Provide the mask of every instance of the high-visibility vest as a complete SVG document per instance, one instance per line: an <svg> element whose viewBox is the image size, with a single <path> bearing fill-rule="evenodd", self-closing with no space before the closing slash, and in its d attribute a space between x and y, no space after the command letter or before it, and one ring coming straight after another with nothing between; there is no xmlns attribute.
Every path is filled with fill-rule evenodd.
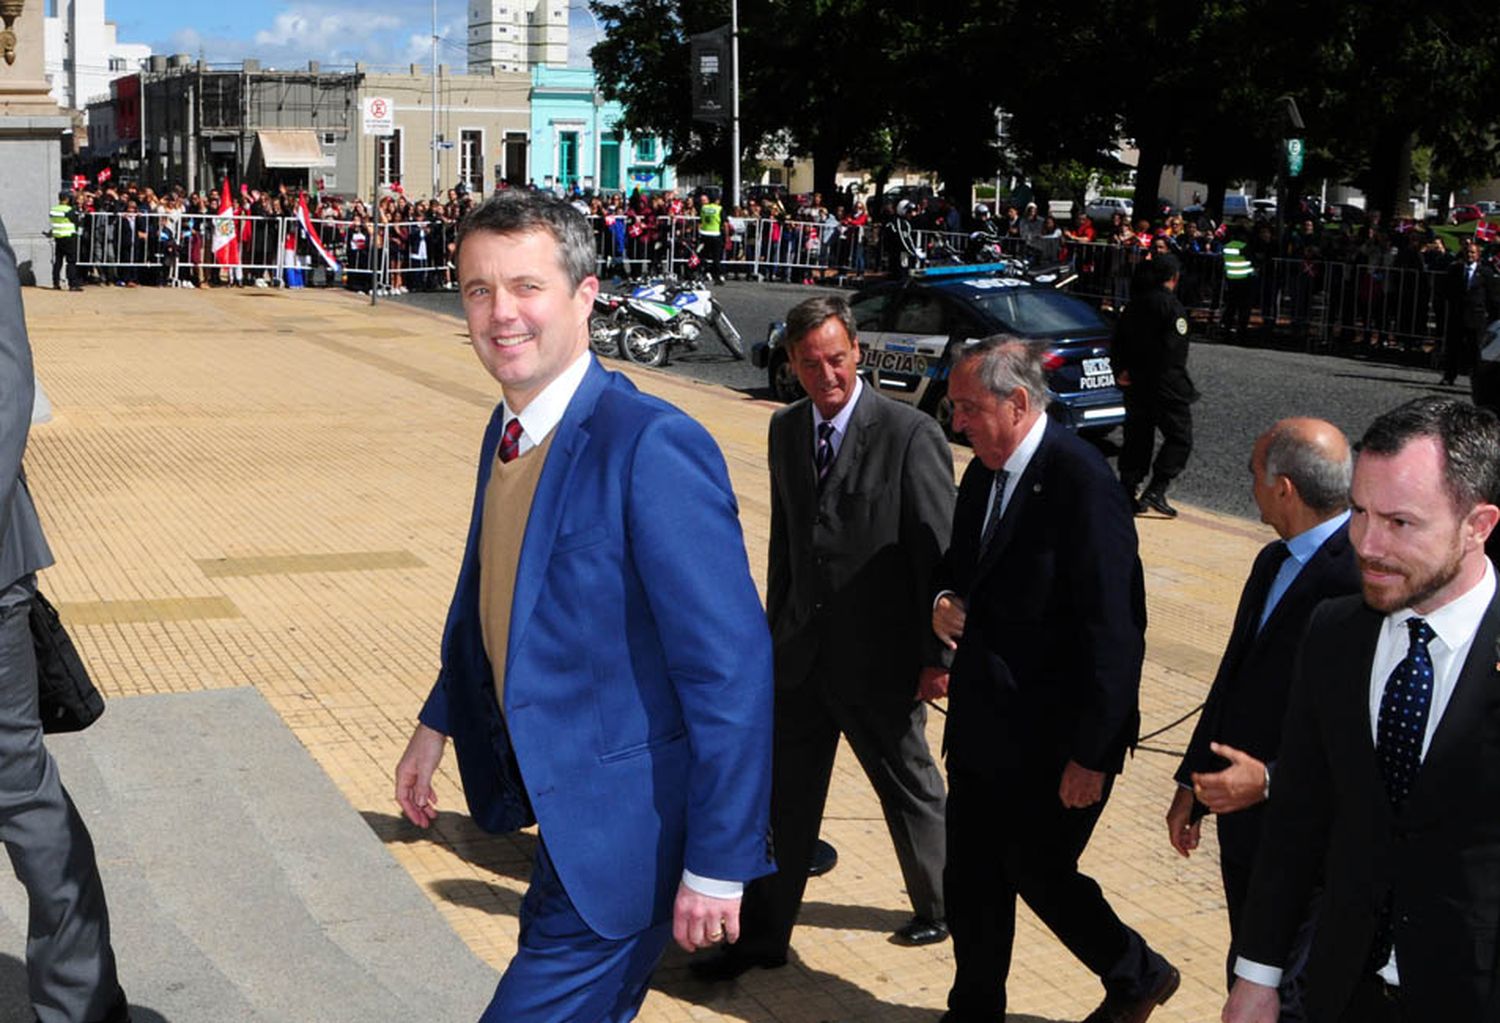
<svg viewBox="0 0 1500 1023"><path fill-rule="evenodd" d="M716 202L707 202L700 208L699 231L700 235L707 236L716 236L720 234L722 229L721 225L722 207Z"/></svg>
<svg viewBox="0 0 1500 1023"><path fill-rule="evenodd" d="M1227 280L1240 280L1247 279L1253 276L1255 271L1252 262L1243 255L1244 241L1234 241L1225 245L1223 250L1224 270Z"/></svg>
<svg viewBox="0 0 1500 1023"><path fill-rule="evenodd" d="M76 233L76 227L70 216L73 207L60 203L50 208L49 215L51 234L54 239L61 240L73 237Z"/></svg>

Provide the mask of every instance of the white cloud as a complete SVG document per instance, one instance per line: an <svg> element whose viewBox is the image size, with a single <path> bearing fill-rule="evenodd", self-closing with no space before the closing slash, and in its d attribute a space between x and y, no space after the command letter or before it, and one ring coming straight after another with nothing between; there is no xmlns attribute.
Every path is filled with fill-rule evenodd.
<svg viewBox="0 0 1500 1023"><path fill-rule="evenodd" d="M334 10L307 7L277 13L271 29L255 32L254 41L259 46L304 48L310 51L328 51L348 48L348 43L368 40L387 30L401 28L402 20L391 15L371 14L358 10Z"/></svg>

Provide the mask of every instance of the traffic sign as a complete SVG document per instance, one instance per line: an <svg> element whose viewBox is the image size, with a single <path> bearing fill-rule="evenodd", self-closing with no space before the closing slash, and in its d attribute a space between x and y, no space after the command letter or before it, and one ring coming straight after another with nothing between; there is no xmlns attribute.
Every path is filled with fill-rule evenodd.
<svg viewBox="0 0 1500 1023"><path fill-rule="evenodd" d="M1294 178L1300 176L1303 166L1305 151L1305 141L1300 138L1290 138L1285 140L1285 150L1288 175Z"/></svg>
<svg viewBox="0 0 1500 1023"><path fill-rule="evenodd" d="M392 99L385 97L365 97L363 104L363 130L366 135L387 136L394 135L394 105Z"/></svg>

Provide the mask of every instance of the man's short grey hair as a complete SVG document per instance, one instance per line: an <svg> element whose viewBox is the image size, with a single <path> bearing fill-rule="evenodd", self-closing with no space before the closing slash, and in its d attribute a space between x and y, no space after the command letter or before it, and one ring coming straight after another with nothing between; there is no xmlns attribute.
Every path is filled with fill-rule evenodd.
<svg viewBox="0 0 1500 1023"><path fill-rule="evenodd" d="M851 343L857 342L857 330L850 305L843 295L829 294L809 298L797 304L787 314L784 337L787 349L790 353L803 338L820 327L830 318L837 318L842 324Z"/></svg>
<svg viewBox="0 0 1500 1023"><path fill-rule="evenodd" d="M1331 460L1325 451L1293 426L1277 425L1269 432L1264 455L1264 482L1268 483L1278 476L1284 476L1291 482L1304 504L1319 515L1338 512L1347 508L1352 475L1352 457L1346 448L1341 458Z"/></svg>
<svg viewBox="0 0 1500 1023"><path fill-rule="evenodd" d="M960 346L954 358L954 368L977 361L977 377L981 384L998 397L1008 397L1018 388L1026 391L1033 407L1044 411L1050 401L1043 362L1047 346L1045 342L1025 341L1008 334L997 334Z"/></svg>
<svg viewBox="0 0 1500 1023"><path fill-rule="evenodd" d="M470 210L460 223L457 231L454 258L456 267L465 239L476 233L507 235L539 231L546 231L558 243L560 264L574 290L587 278L597 273L593 234L586 220L571 204L547 193L519 188L508 188Z"/></svg>

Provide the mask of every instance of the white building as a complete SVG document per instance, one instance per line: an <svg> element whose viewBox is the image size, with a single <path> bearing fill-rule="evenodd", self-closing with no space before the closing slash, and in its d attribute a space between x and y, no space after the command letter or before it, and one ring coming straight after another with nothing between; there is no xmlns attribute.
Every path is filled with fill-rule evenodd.
<svg viewBox="0 0 1500 1023"><path fill-rule="evenodd" d="M566 67L568 62L569 29L567 0L470 0L468 16L468 70L475 73L494 71L529 72L535 66Z"/></svg>
<svg viewBox="0 0 1500 1023"><path fill-rule="evenodd" d="M52 86L50 94L62 108L85 110L90 99L108 92L108 83L115 78L138 71L151 53L149 45L118 43L115 23L105 20L105 0L56 0L52 6L57 14L44 18L44 70Z"/></svg>

